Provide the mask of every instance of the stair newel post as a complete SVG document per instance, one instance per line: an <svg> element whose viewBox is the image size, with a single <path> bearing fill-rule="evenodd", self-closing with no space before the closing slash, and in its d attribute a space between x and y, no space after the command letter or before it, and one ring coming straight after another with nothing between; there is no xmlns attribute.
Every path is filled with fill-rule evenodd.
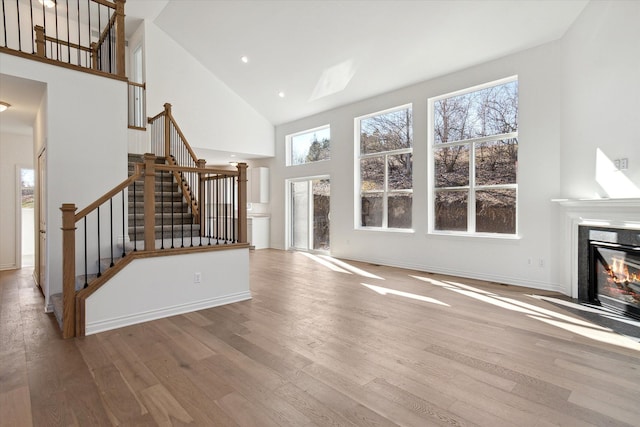
<svg viewBox="0 0 640 427"><path fill-rule="evenodd" d="M63 338L70 338L76 336L75 276L75 232L76 228L75 223L75 212L77 208L74 204L63 204L61 208L62 213L63 253Z"/></svg>
<svg viewBox="0 0 640 427"><path fill-rule="evenodd" d="M118 76L124 77L126 76L125 61L125 15L124 10L125 0L115 0L115 13L116 17L115 21L116 39L116 72Z"/></svg>
<svg viewBox="0 0 640 427"><path fill-rule="evenodd" d="M238 243L247 243L247 169L248 165L245 163L237 163L238 177L238 189L237 193L238 201Z"/></svg>
<svg viewBox="0 0 640 427"><path fill-rule="evenodd" d="M43 58L46 56L45 33L44 27L38 25L34 26L35 35L36 51L36 55Z"/></svg>
<svg viewBox="0 0 640 427"><path fill-rule="evenodd" d="M198 218L196 219L200 225L200 234L201 238L204 234L205 214L206 209L205 202L205 180L206 176L204 172L206 165L206 159L197 159L197 168L204 170L198 173L198 197L196 206L198 207Z"/></svg>
<svg viewBox="0 0 640 427"><path fill-rule="evenodd" d="M155 250L155 167L156 155L147 152L143 157L145 166L144 185L143 199L144 201L144 239L145 245L144 247L146 251Z"/></svg>
<svg viewBox="0 0 640 427"><path fill-rule="evenodd" d="M171 126L170 128L172 118L171 111L172 105L169 103L165 103L164 106L165 109L164 114L164 157L169 158L171 154L171 149L170 145L171 141Z"/></svg>

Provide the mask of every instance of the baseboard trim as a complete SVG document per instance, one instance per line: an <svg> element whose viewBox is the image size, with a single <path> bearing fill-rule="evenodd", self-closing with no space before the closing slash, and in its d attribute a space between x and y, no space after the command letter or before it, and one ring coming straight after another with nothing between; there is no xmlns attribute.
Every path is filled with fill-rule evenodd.
<svg viewBox="0 0 640 427"><path fill-rule="evenodd" d="M344 259L349 259L355 261L416 270L430 273L447 275L472 279L481 280L503 284L561 293L567 295L568 290L563 285L525 279L515 278L505 276L466 271L448 269L434 266L428 266L396 261L392 262L387 260L378 258L368 259L349 257L344 257Z"/></svg>
<svg viewBox="0 0 640 427"><path fill-rule="evenodd" d="M250 291L242 292L190 303L177 305L135 314L94 322L86 323L85 335L89 335L114 329L158 319L200 310L228 304L252 299Z"/></svg>

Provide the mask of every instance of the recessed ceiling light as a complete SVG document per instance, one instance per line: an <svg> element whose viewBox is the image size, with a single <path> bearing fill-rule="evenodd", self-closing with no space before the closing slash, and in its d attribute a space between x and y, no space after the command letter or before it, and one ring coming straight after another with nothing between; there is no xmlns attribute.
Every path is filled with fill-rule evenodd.
<svg viewBox="0 0 640 427"><path fill-rule="evenodd" d="M278 95L280 98L284 98L285 97L285 93L282 91L281 90L278 94Z"/></svg>
<svg viewBox="0 0 640 427"><path fill-rule="evenodd" d="M247 63L249 62L249 58L247 56L243 56L240 58L242 62L246 64Z"/></svg>
<svg viewBox="0 0 640 427"><path fill-rule="evenodd" d="M230 156L231 158L235 158L237 156L235 154L231 154Z"/></svg>
<svg viewBox="0 0 640 427"><path fill-rule="evenodd" d="M11 105L5 102L0 101L0 112L2 112L8 109Z"/></svg>

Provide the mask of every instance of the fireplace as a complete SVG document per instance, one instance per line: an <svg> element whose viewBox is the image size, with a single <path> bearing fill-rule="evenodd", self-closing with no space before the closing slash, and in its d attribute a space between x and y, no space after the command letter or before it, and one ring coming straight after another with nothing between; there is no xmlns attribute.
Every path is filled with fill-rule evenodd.
<svg viewBox="0 0 640 427"><path fill-rule="evenodd" d="M640 247L607 242L589 240L589 285L588 292L590 302L597 303L621 312L626 315L640 319Z"/></svg>

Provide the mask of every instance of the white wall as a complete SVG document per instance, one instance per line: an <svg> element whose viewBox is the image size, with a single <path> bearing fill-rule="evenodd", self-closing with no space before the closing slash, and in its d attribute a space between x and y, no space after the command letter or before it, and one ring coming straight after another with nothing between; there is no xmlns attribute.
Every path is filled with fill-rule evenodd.
<svg viewBox="0 0 640 427"><path fill-rule="evenodd" d="M46 278L48 289L45 293L46 305L50 294L61 292L62 264L61 254L62 244L60 206L64 203L74 203L81 209L125 179L127 174L127 83L0 53L0 73L47 83L46 128L47 173L48 178L47 193L47 244L48 260Z"/></svg>
<svg viewBox="0 0 640 427"><path fill-rule="evenodd" d="M640 111L640 2L591 2L562 40L416 85L280 126L276 130L276 158L270 162L272 176L271 241L275 248L285 248L285 178L331 174L331 251L334 256L451 274L571 293L566 273L571 266L564 264L562 238L564 218L551 199L603 196L614 197L640 197L640 136L637 125ZM516 74L519 78L520 111L518 180L519 184L519 239L511 240L471 237L438 236L427 234L428 203L427 190L426 107L428 98ZM414 116L414 182L413 233L395 233L354 230L354 117L403 104L413 102ZM290 168L284 167L285 135L322 125L331 124L332 161ZM629 158L629 171L612 171L609 159ZM596 162L601 166L596 175Z"/></svg>
<svg viewBox="0 0 640 427"><path fill-rule="evenodd" d="M553 241L554 207L549 200L560 193L559 153L560 139L560 82L557 64L560 60L560 43L552 43L465 70L277 127L276 132L276 159L271 162L271 178L272 246L285 249L285 179L328 174L331 178L331 254L339 257L484 279L545 289L564 290L550 267ZM519 239L431 235L427 233L428 206L427 193L427 102L428 98L503 78L518 74L520 103L518 183L519 187ZM354 118L359 116L408 103L413 103L414 131L414 158L413 233L354 230ZM331 124L331 161L285 168L285 135L326 124Z"/></svg>
<svg viewBox="0 0 640 427"><path fill-rule="evenodd" d="M640 117L640 1L591 1L563 39L562 74L562 196L570 198L590 198L596 195L614 197L640 197L640 133L637 128ZM602 166L597 180L596 173L597 149L610 159L629 158L629 167L628 171L615 172L601 159Z"/></svg>
<svg viewBox="0 0 640 427"><path fill-rule="evenodd" d="M20 209L19 200L19 184L17 170L20 167L33 168L33 137L29 135L22 135L7 133L0 133L0 201L0 257L0 270L18 268L20 264L21 253L17 251L17 240L20 236L18 232L20 223L17 215Z"/></svg>
<svg viewBox="0 0 640 427"><path fill-rule="evenodd" d="M145 258L135 260L112 278L109 282L88 298L86 302L86 335L164 317L244 300L251 298L249 286L249 258L248 249L233 249L163 257ZM201 283L194 283L195 272L201 273Z"/></svg>
<svg viewBox="0 0 640 427"><path fill-rule="evenodd" d="M172 112L191 147L264 156L272 156L274 152L274 130L271 124L165 33L151 22L145 20L145 57L147 92L147 116L154 116L163 110L164 103L170 102L173 108Z"/></svg>

